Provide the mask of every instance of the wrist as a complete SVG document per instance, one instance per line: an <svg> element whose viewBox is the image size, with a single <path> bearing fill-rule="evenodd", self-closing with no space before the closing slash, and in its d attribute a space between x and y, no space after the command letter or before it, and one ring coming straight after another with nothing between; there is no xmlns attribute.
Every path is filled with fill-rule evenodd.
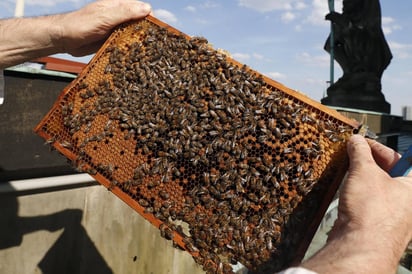
<svg viewBox="0 0 412 274"><path fill-rule="evenodd" d="M53 53L64 53L66 52L65 47L65 40L67 36L66 32L66 28L64 25L64 21L66 21L62 18L66 15L62 14L60 15L53 15L49 16L49 20L52 22L48 25L46 32L48 34L51 47L55 52Z"/></svg>
<svg viewBox="0 0 412 274"><path fill-rule="evenodd" d="M339 232L339 235L330 240L319 252L302 264L302 266L318 273L394 273L399 263L399 260L407 244L402 240L397 241L393 239L393 234L389 237L372 230L360 229L354 230L349 229Z"/></svg>

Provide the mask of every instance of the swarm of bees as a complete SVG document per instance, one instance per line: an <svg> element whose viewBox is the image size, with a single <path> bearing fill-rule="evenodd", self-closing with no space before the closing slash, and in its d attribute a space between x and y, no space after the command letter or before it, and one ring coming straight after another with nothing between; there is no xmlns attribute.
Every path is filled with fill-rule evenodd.
<svg viewBox="0 0 412 274"><path fill-rule="evenodd" d="M175 242L191 254L207 273L233 273L232 265L239 262L252 271L272 273L296 260L316 227L314 223L326 201L336 190L345 168L345 142L358 126L357 122L349 122L335 113L330 113L275 85L266 78L213 49L204 37L189 38L149 17L144 20L128 24L118 29L79 77L65 90L52 110L37 127L37 132L71 160L76 170L89 173L119 197L127 197L126 202L159 227L162 237Z"/></svg>

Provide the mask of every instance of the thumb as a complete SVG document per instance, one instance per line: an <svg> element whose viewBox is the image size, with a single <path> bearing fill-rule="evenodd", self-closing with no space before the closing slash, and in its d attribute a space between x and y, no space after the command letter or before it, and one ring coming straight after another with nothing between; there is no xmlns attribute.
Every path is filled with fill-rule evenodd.
<svg viewBox="0 0 412 274"><path fill-rule="evenodd" d="M350 164L349 168L350 172L355 170L359 172L371 172L370 165L376 165L375 161L373 157L371 149L369 145L364 137L360 135L352 135L347 144L347 150L349 157Z"/></svg>
<svg viewBox="0 0 412 274"><path fill-rule="evenodd" d="M118 17L119 21L128 21L124 19L126 19L130 20L131 19L139 19L147 15L151 12L151 8L150 4L144 2L132 0L133 1L129 0L130 1L126 1L120 2L120 7L118 7Z"/></svg>

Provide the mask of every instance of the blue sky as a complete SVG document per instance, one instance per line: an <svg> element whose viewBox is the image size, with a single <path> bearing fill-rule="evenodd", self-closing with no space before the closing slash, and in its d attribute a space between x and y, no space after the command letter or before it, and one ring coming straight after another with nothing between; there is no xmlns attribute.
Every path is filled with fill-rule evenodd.
<svg viewBox="0 0 412 274"><path fill-rule="evenodd" d="M155 16L187 34L195 36L204 36L216 48L227 50L237 60L293 89L299 90L315 100L320 100L325 92L329 78L329 54L322 49L331 27L324 17L328 13L327 0L227 0L223 1L207 0L186 0L170 1L154 0L149 2L152 6ZM401 115L401 106L412 105L412 89L409 81L412 77L412 18L410 14L412 7L412 0L381 0L383 29L393 55L392 61L383 76L382 82L384 95L392 108L392 114ZM26 0L25 16L35 16L65 12L79 8L92 1L88 0ZM15 0L1 0L0 5L0 18L12 17L14 13ZM335 80L341 76L340 66L335 64ZM342 1L335 1L336 10L341 11ZM87 62L88 58L74 59ZM71 58L63 54L63 58Z"/></svg>

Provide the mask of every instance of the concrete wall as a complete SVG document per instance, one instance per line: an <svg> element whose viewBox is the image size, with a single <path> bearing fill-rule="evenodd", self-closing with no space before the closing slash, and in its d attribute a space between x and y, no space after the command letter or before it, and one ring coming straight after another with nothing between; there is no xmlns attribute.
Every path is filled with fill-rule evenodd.
<svg viewBox="0 0 412 274"><path fill-rule="evenodd" d="M0 196L0 273L71 273L97 273L101 274L112 273L148 274L185 273L204 273L187 252L181 251L172 247L172 243L161 237L159 231L132 209L100 185L82 188L23 196L4 195Z"/></svg>

